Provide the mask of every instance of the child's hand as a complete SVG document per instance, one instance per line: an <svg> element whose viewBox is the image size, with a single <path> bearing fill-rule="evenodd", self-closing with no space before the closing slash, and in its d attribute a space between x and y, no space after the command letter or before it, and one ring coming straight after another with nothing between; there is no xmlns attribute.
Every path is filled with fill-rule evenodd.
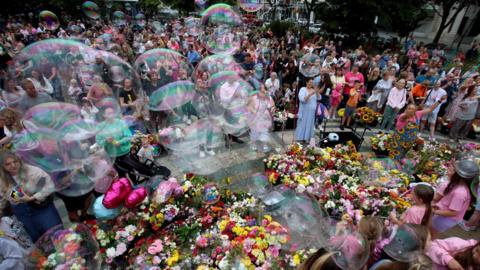
<svg viewBox="0 0 480 270"><path fill-rule="evenodd" d="M464 270L464 268L460 265L458 261L454 259L453 259L449 261L447 265L448 265L449 269L454 270Z"/></svg>

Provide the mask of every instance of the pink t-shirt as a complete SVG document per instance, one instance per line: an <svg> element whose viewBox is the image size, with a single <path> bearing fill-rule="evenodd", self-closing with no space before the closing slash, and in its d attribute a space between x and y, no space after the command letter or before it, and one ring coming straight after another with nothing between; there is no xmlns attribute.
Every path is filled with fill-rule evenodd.
<svg viewBox="0 0 480 270"><path fill-rule="evenodd" d="M458 185L446 195L444 195L445 190L449 183L447 182L440 185L437 192L444 196L435 205L441 210L449 210L458 211L457 215L451 218L459 221L463 220L463 218L469 206L471 198L470 191L468 187L464 185Z"/></svg>
<svg viewBox="0 0 480 270"><path fill-rule="evenodd" d="M415 114L415 116L413 116L409 119L402 121L402 116L403 118L404 114L402 114L398 117L396 125L396 129L399 130L403 128L410 122L411 122L415 123L417 120L420 121L422 117L422 111L417 111Z"/></svg>
<svg viewBox="0 0 480 270"><path fill-rule="evenodd" d="M421 224L423 218L426 211L426 207L424 206L419 206L415 205L405 211L402 216L402 220L406 223L419 224Z"/></svg>

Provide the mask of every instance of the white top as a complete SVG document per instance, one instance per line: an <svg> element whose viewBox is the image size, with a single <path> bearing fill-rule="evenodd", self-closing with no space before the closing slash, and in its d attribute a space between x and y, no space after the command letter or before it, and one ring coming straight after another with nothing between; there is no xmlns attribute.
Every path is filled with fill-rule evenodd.
<svg viewBox="0 0 480 270"><path fill-rule="evenodd" d="M279 79L275 79L272 83L272 79L270 78L266 80L265 85L266 88L270 96L274 97L276 93L280 88L280 83Z"/></svg>

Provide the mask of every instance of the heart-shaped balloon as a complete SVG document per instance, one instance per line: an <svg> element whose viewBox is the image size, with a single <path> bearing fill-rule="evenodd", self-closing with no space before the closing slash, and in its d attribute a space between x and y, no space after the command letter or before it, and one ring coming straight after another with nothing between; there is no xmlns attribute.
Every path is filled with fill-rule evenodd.
<svg viewBox="0 0 480 270"><path fill-rule="evenodd" d="M102 202L104 198L104 194L96 199L93 205L93 213L97 219L102 220L108 220L112 219L116 217L120 214L120 208L109 209L104 206Z"/></svg>
<svg viewBox="0 0 480 270"><path fill-rule="evenodd" d="M120 205L127 196L132 190L132 187L129 181L125 178L122 178L117 181L113 183L104 195L103 204L106 208L111 209L119 207Z"/></svg>
<svg viewBox="0 0 480 270"><path fill-rule="evenodd" d="M147 197L147 193L148 193L146 188L142 186L132 191L126 198L124 203L127 208L133 208L137 206Z"/></svg>

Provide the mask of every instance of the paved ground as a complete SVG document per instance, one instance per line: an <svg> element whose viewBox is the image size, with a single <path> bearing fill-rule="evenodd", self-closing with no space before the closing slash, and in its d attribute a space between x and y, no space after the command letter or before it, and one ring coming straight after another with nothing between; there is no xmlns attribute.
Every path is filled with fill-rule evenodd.
<svg viewBox="0 0 480 270"><path fill-rule="evenodd" d="M264 153L252 150L248 141L248 135L241 138L247 143L241 144L234 143L228 147L221 149L217 149L216 155L212 157L208 156L202 159L197 155L189 157L178 157L171 155L164 155L157 160L158 163L169 168L172 172L172 176L181 179L185 172L189 172L189 168L195 167L197 173L209 176L212 180L221 180L229 176L235 186L242 187L242 180L246 179L257 173L263 173L264 169L263 160L269 155ZM294 142L294 130L287 130L282 132L276 132L272 133L272 152L283 152L288 145ZM480 230L473 232L466 232L456 226L442 237L457 236L464 238L473 238L480 239ZM368 138L379 131L379 129L372 129L365 132L364 140L360 148L360 152L365 153L370 152L370 146ZM338 121L332 121L326 124L326 132L339 132L339 125ZM61 213L64 222L68 222L68 217L62 201L56 200L57 207ZM438 132L437 140L441 142L445 142L448 140ZM357 132L363 133L363 128L358 128ZM422 137L428 137L425 133ZM320 139L320 134L317 135L318 139Z"/></svg>

